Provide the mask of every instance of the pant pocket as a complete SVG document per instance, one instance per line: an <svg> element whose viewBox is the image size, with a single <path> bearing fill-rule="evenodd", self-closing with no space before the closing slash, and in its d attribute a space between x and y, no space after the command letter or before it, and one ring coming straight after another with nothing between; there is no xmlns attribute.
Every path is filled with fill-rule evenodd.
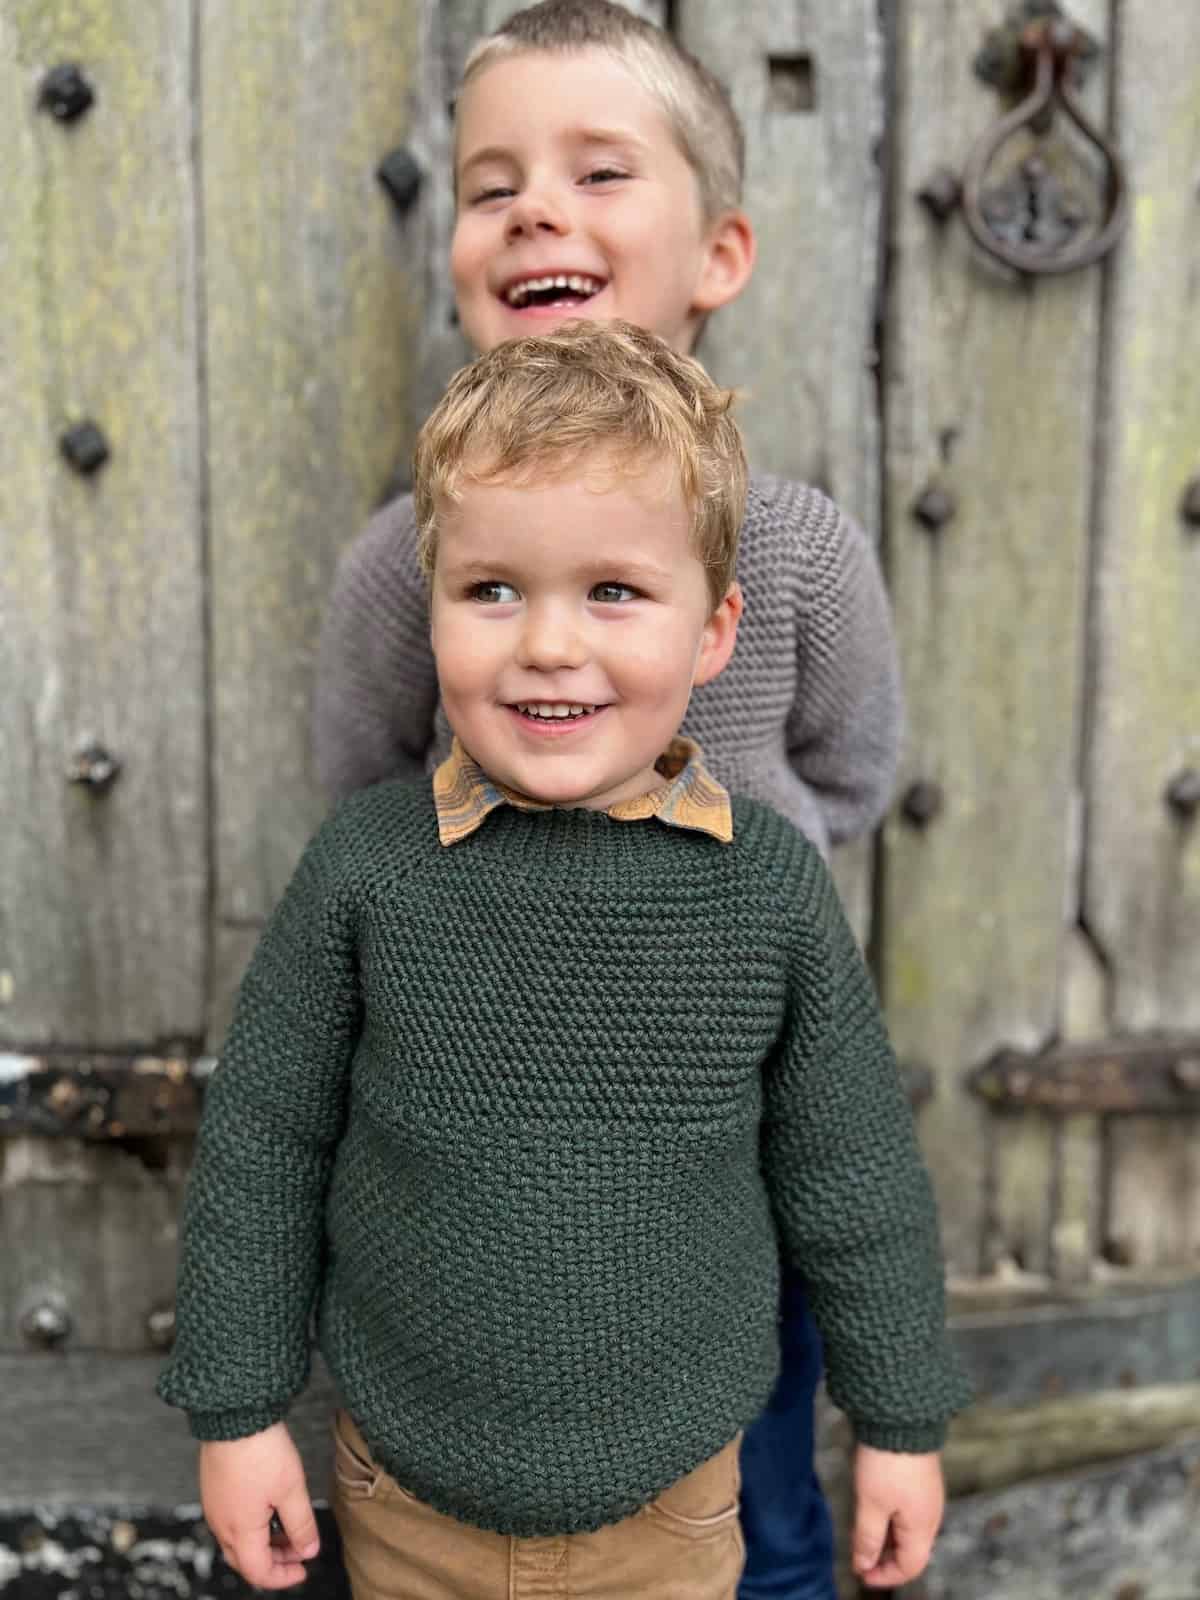
<svg viewBox="0 0 1200 1600"><path fill-rule="evenodd" d="M333 1470L338 1490L349 1501L374 1499L385 1476L382 1469L373 1461L357 1429L344 1410L337 1410L333 1420L334 1454Z"/></svg>
<svg viewBox="0 0 1200 1600"><path fill-rule="evenodd" d="M738 1521L740 1474L738 1456L741 1440L740 1433L717 1454L671 1485L644 1508L647 1516L681 1535L699 1539L706 1539L723 1533Z"/></svg>

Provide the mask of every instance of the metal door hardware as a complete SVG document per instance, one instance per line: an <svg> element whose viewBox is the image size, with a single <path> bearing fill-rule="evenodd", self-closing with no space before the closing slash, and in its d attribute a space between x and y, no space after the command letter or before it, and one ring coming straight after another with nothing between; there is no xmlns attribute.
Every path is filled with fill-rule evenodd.
<svg viewBox="0 0 1200 1600"><path fill-rule="evenodd" d="M915 827L924 828L940 813L944 804L943 790L936 782L920 779L908 786L901 803L901 810L905 820Z"/></svg>
<svg viewBox="0 0 1200 1600"><path fill-rule="evenodd" d="M1200 813L1200 770L1188 767L1175 774L1166 786L1165 798L1172 811L1182 819L1189 820Z"/></svg>
<svg viewBox="0 0 1200 1600"><path fill-rule="evenodd" d="M100 744L89 741L76 750L68 763L66 775L69 782L81 785L96 793L102 793L110 787L121 772L121 761Z"/></svg>
<svg viewBox="0 0 1200 1600"><path fill-rule="evenodd" d="M210 1058L183 1056L92 1054L58 1051L40 1056L0 1056L0 1137L31 1134L101 1140L195 1132L198 1125L203 1083L213 1064Z"/></svg>
<svg viewBox="0 0 1200 1600"><path fill-rule="evenodd" d="M67 1306L56 1295L46 1294L37 1296L24 1306L18 1318L21 1334L28 1343L42 1349L54 1349L62 1345L69 1338L73 1328L73 1322Z"/></svg>
<svg viewBox="0 0 1200 1600"><path fill-rule="evenodd" d="M74 470L82 476L90 476L107 462L110 456L110 449L106 437L97 424L90 420L84 420L68 428L61 436L59 441L61 453Z"/></svg>
<svg viewBox="0 0 1200 1600"><path fill-rule="evenodd" d="M406 147L398 147L387 154L381 161L376 171L376 176L388 193L397 211L402 215L408 212L416 200L422 181L422 170Z"/></svg>
<svg viewBox="0 0 1200 1600"><path fill-rule="evenodd" d="M1031 1108L1060 1113L1092 1112L1125 1113L1200 1111L1200 1037L1130 1039L1057 1046L1037 1056L1006 1049L969 1075L969 1086L995 1108Z"/></svg>
<svg viewBox="0 0 1200 1600"><path fill-rule="evenodd" d="M968 156L962 184L962 208L971 236L988 255L1025 274L1061 274L1095 263L1111 251L1128 222L1128 186L1120 156L1105 135L1087 119L1075 91L1082 64L1096 55L1096 43L1064 15L1057 5L1029 1L1009 26L1006 46L991 46L996 59L986 73L979 62L976 69L1004 87L1028 91L1017 106L979 139ZM987 187L988 172L1001 147L1023 130L1044 138L1060 108L1104 159L1104 203L1098 219L1085 201L1058 180L1042 154L1033 154L1003 183Z"/></svg>
<svg viewBox="0 0 1200 1600"><path fill-rule="evenodd" d="M43 79L39 89L38 105L58 121L65 123L75 121L91 107L95 99L95 92L78 66L69 62L53 67Z"/></svg>

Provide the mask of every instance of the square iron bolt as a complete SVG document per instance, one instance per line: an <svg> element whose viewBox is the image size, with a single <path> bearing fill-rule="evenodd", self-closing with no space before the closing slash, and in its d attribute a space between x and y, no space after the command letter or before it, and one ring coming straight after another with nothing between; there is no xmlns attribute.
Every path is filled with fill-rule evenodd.
<svg viewBox="0 0 1200 1600"><path fill-rule="evenodd" d="M109 460L110 450L104 434L94 422L86 420L69 427L60 438L60 450L67 462L80 474L86 476L94 473Z"/></svg>
<svg viewBox="0 0 1200 1600"><path fill-rule="evenodd" d="M1200 770L1193 768L1185 768L1175 775L1168 784L1165 791L1165 798L1170 809L1179 817L1185 820L1190 820L1200 812Z"/></svg>
<svg viewBox="0 0 1200 1600"><path fill-rule="evenodd" d="M60 122L72 122L84 114L95 101L95 92L76 64L64 63L52 68L41 82L38 98L39 106Z"/></svg>
<svg viewBox="0 0 1200 1600"><path fill-rule="evenodd" d="M939 485L934 484L927 487L913 504L912 512L917 521L931 531L936 532L955 516L957 509L956 500L950 492Z"/></svg>
<svg viewBox="0 0 1200 1600"><path fill-rule="evenodd" d="M938 167L917 193L917 198L937 223L946 223L961 203L961 183L956 174L947 167Z"/></svg>
<svg viewBox="0 0 1200 1600"><path fill-rule="evenodd" d="M943 791L937 783L929 780L919 779L910 785L902 798L901 809L905 820L915 827L924 828L941 812L944 801Z"/></svg>
<svg viewBox="0 0 1200 1600"><path fill-rule="evenodd" d="M408 149L402 146L396 148L383 158L375 174L389 194L398 211L402 214L408 213L415 201L422 181L422 171Z"/></svg>

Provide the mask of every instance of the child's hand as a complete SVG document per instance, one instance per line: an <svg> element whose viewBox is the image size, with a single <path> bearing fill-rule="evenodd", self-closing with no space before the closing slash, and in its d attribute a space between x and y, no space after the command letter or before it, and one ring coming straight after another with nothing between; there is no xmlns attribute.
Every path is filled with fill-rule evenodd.
<svg viewBox="0 0 1200 1600"><path fill-rule="evenodd" d="M856 1449L855 1468L856 1511L852 1543L854 1571L868 1587L896 1588L916 1578L926 1567L942 1519L945 1495L939 1454L908 1455L884 1451L860 1444Z"/></svg>
<svg viewBox="0 0 1200 1600"><path fill-rule="evenodd" d="M285 1425L280 1422L261 1432L238 1440L205 1442L200 1448L200 1486L204 1516L228 1563L250 1584L260 1588L279 1589L303 1582L307 1574L301 1561L317 1555L319 1538L300 1457ZM272 1514L277 1512L284 1538L273 1544L270 1529Z"/></svg>

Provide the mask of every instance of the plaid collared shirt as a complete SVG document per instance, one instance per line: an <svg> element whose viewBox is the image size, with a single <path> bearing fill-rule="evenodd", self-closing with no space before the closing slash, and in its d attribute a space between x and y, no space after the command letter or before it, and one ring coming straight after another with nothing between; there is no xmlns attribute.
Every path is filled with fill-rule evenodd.
<svg viewBox="0 0 1200 1600"><path fill-rule="evenodd" d="M699 746L689 738L676 737L655 766L664 781L642 795L607 808L607 815L618 821L635 821L653 817L668 825L701 831L726 844L733 839L732 812L728 793L704 767ZM547 803L534 801L492 781L455 740L450 754L434 773L433 788L440 842L449 847L474 833L491 811L506 803L525 811L552 809Z"/></svg>

